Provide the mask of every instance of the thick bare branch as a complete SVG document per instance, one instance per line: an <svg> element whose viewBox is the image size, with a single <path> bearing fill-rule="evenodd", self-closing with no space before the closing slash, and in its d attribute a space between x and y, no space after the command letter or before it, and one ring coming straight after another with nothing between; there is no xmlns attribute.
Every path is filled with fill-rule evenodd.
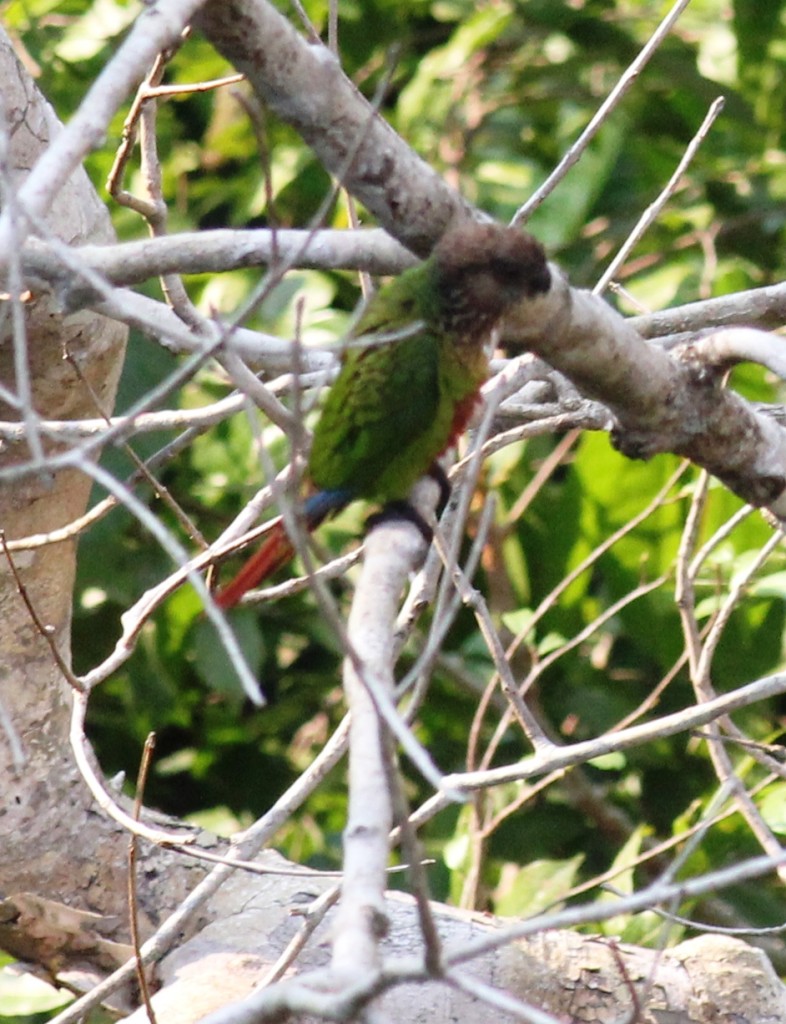
<svg viewBox="0 0 786 1024"><path fill-rule="evenodd" d="M100 274L111 284L128 286L168 273L191 274L214 273L242 267L269 265L275 258L302 268L363 270L374 274L398 273L416 262L413 255L381 229L304 231L299 229L217 230L171 235L108 246L88 245L76 250L75 255L87 269ZM30 239L24 251L23 266L26 274L41 277L70 296L73 285L72 275L51 247L37 239Z"/></svg>
<svg viewBox="0 0 786 1024"><path fill-rule="evenodd" d="M786 433L770 418L755 412L748 402L721 387L720 374L709 371L704 361L685 347L678 360L659 348L647 344L632 326L597 297L569 287L563 276L554 272L552 290L544 297L523 303L506 321L506 337L511 346L529 348L570 379L584 395L602 402L614 416L611 425L616 444L628 457L645 458L666 450L685 456L717 476L732 490L754 506L767 506L778 516L786 515Z"/></svg>
<svg viewBox="0 0 786 1024"><path fill-rule="evenodd" d="M247 77L255 92L277 115L296 128L331 173L376 216L382 226L417 255L426 256L452 220L476 215L468 204L442 180L380 116L345 75L335 57L326 46L309 44L267 0L210 0L195 18L195 24L230 62Z"/></svg>

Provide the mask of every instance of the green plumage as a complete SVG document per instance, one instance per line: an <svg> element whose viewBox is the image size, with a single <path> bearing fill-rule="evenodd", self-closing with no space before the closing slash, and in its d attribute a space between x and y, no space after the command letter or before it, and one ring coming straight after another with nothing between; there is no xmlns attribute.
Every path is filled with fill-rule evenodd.
<svg viewBox="0 0 786 1024"><path fill-rule="evenodd" d="M405 499L412 487L464 427L475 396L488 374L488 346L492 329L511 302L549 286L542 250L533 240L517 231L493 225L467 224L445 235L428 261L402 274L373 297L354 330L353 337L370 336L369 347L348 349L315 430L308 470L308 478L320 490L349 492L352 497L384 502ZM403 334L420 323L414 334L374 345L374 335ZM533 264L540 268L539 276L532 278Z"/></svg>
<svg viewBox="0 0 786 1024"><path fill-rule="evenodd" d="M550 278L542 248L528 235L499 225L466 223L444 234L428 261L406 272L380 290L370 301L348 340L369 338L367 346L347 347L338 376L329 393L315 429L305 481L309 492L303 504L303 517L309 529L353 500L361 498L382 503L405 500L414 484L465 428L488 371L488 349L495 324L515 302L548 290ZM236 578L217 594L217 601L226 608L292 555L291 543L280 523L259 551L251 557Z"/></svg>
<svg viewBox="0 0 786 1024"><path fill-rule="evenodd" d="M433 289L434 265L430 263L410 270L384 289L370 304L353 333L359 337L404 330L421 320L424 325L413 336L347 351L339 375L329 393L315 430L308 470L309 478L319 490L351 492L352 496L383 502L406 498L413 485L448 444L456 405L479 390L488 373L487 355L481 343L457 350L447 329L441 323L438 293Z"/></svg>

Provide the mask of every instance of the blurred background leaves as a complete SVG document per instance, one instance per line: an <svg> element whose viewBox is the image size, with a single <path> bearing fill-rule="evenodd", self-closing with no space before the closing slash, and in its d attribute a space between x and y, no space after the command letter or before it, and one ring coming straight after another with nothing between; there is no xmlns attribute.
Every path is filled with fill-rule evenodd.
<svg viewBox="0 0 786 1024"><path fill-rule="evenodd" d="M618 301L623 312L656 309L786 279L784 255L786 2L695 0L578 165L528 224L576 286L590 287L673 171L715 96L725 95L725 109L663 214L618 274L629 296ZM473 202L500 220L509 219L572 144L668 8L642 0L338 0L342 65L368 97L391 75L381 112L417 151ZM344 714L339 687L340 648L309 592L232 613L239 637L271 703L262 712L248 706L227 672L193 593L184 589L146 626L135 654L94 696L89 729L106 772L135 774L146 733L154 729L159 739L146 802L227 832L264 812L303 769ZM652 841L677 837L694 823L717 785L705 745L678 735L556 781L505 816L521 790L482 794L474 811L451 809L425 828L435 897L469 900L479 908L519 915L565 899L573 887L615 867L619 889L629 887L655 869L635 858ZM513 661L517 677L642 583L666 574L665 584L628 605L538 677L529 697L554 734L566 740L596 736L636 709L674 666L684 646L674 595L673 564L697 474L691 469L647 520L619 541L570 586L524 641ZM614 451L605 435L585 435L541 488L524 516L510 521L509 512L558 439L544 436L499 453L486 465L480 491L497 496L496 522L478 579L500 628L514 633L566 574L652 500L678 465L674 457L633 464ZM274 203L268 206L254 129L231 90L178 96L159 107L160 151L172 231L227 226L307 226L330 189L329 177L288 125L263 117ZM138 10L132 2L8 0L0 12L62 120L67 120ZM117 509L81 540L73 654L78 672L105 658L117 638L121 611L169 569L165 556L127 513ZM240 415L207 432L161 471L161 479L209 539L217 535L265 479L248 419ZM478 697L494 669L467 609L449 634L417 729L444 771L461 770ZM784 666L784 558L776 551L730 620L712 676L722 691ZM338 338L360 294L353 274L297 271L288 276L254 313L249 325L289 338L299 317L305 345ZM336 771L276 840L287 856L319 866L338 866L345 794L343 772ZM771 534L759 516L750 516L715 551L698 586L707 613ZM132 338L118 408L121 412L172 367L173 358L146 340ZM233 311L259 282L260 270L187 279L190 295L203 310ZM741 819L731 814L711 832L686 871L706 870L756 849ZM230 71L201 38L189 38L167 67L168 84L215 78ZM781 890L760 883L727 896L739 919L763 925L783 920L786 904ZM208 367L178 396L182 408L203 405L230 391L223 374ZM337 553L362 532L364 509L352 509L319 533L327 550ZM699 528L704 541L740 507L737 499L713 484ZM739 714L737 722L758 738L777 736L783 708L775 703ZM734 380L752 399L774 400L779 390L761 369L745 367ZM656 712L676 711L694 700L684 670L659 695ZM122 125L121 113L104 148L90 157L89 171L102 191ZM260 420L259 429L272 464L281 468L290 455L282 437ZM501 737L493 763L509 763L529 751L512 728ZM146 231L135 215L111 204L120 238L142 237ZM620 925L633 942L658 934L648 916ZM763 813L782 822L782 786L763 791ZM308 16L325 36L327 3L305 0ZM325 225L348 226L346 201L332 202ZM122 452L111 451L105 461L121 477L132 469ZM170 437L145 435L132 443L143 456ZM427 622L402 655L402 671L411 665ZM408 779L413 804L428 794L419 776ZM481 749L493 734L496 718L478 722ZM479 821L494 825L472 851Z"/></svg>

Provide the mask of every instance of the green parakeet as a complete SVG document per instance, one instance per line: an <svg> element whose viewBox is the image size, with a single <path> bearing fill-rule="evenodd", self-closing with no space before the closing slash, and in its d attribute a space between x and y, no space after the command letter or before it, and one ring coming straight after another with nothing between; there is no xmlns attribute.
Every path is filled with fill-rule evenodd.
<svg viewBox="0 0 786 1024"><path fill-rule="evenodd" d="M351 339L370 337L368 346L348 347L315 429L306 473L302 520L309 531L357 498L386 504L404 502L414 484L465 429L489 370L489 344L494 327L514 303L549 290L550 276L542 246L526 233L498 225L467 222L447 231L426 261L390 282L371 299L352 332ZM248 560L236 577L216 593L216 602L226 609L293 556L294 548L280 520L257 552Z"/></svg>

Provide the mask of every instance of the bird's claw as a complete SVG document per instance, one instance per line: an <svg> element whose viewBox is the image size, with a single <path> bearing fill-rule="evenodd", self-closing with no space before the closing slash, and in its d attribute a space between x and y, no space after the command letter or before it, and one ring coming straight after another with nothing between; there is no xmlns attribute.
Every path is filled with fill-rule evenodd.
<svg viewBox="0 0 786 1024"><path fill-rule="evenodd" d="M452 488L446 472L439 462L434 462L429 469L428 474L435 482L439 489L439 498L436 509L436 513L437 519L441 518L444 511L450 498Z"/></svg>
<svg viewBox="0 0 786 1024"><path fill-rule="evenodd" d="M397 521L404 521L412 523L418 529L427 545L430 545L433 539L433 530L420 513L408 502L404 500L396 500L387 503L381 510L368 517L365 526L365 533L369 532L384 522Z"/></svg>

